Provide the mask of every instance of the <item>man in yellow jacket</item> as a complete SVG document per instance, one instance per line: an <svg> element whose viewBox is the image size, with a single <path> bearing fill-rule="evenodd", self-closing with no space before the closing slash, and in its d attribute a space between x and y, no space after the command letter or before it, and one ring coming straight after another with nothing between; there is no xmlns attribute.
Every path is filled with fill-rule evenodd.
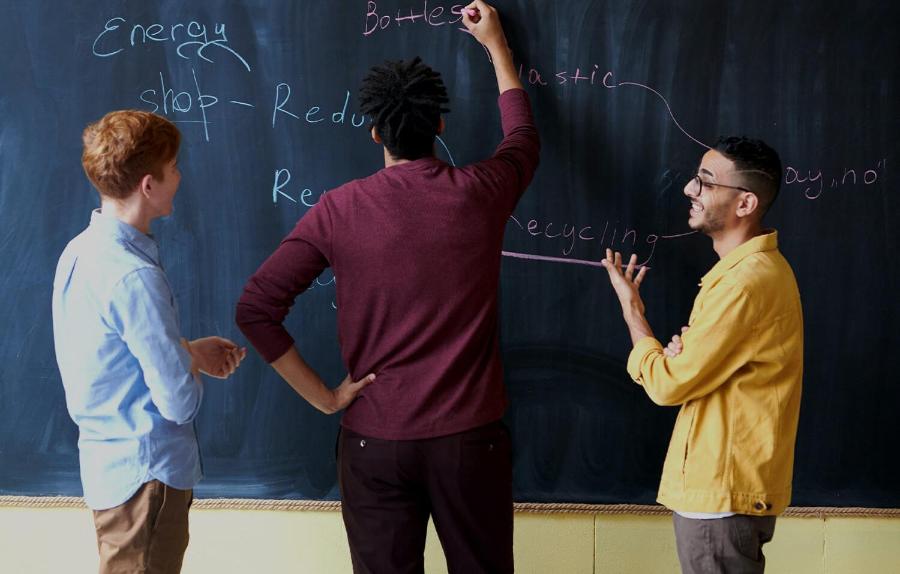
<svg viewBox="0 0 900 574"><path fill-rule="evenodd" d="M772 539L776 517L790 502L795 440L799 415L803 361L803 327L800 297L792 269L777 248L777 231L764 229L760 221L776 197L783 172L777 153L762 141L733 137L723 138L703 156L697 173L683 190L691 202L688 226L709 236L720 261L702 278L687 327L665 347L655 338L644 315L644 306L638 291L647 267L637 269L634 255L623 271L621 255L608 250L603 262L621 304L634 347L628 359L627 371L657 405L681 405L664 465L657 501L673 510L678 555L683 572L764 572L763 545Z"/></svg>

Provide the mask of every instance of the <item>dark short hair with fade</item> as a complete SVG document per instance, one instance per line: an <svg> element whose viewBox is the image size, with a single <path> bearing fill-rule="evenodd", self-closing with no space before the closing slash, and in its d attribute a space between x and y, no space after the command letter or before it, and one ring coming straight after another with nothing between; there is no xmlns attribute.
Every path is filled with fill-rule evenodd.
<svg viewBox="0 0 900 574"><path fill-rule="evenodd" d="M755 194L759 201L760 217L764 216L777 198L782 178L782 165L778 153L771 147L761 140L735 136L719 138L714 149L733 162L740 178L745 182L745 186Z"/></svg>
<svg viewBox="0 0 900 574"><path fill-rule="evenodd" d="M359 96L361 113L371 118L371 125L382 140L389 153L397 159L413 160L433 155L435 137L438 133L441 114L451 111L444 106L449 102L446 89L439 73L432 70L417 57L410 61L387 61L382 65L373 67L362 83Z"/></svg>

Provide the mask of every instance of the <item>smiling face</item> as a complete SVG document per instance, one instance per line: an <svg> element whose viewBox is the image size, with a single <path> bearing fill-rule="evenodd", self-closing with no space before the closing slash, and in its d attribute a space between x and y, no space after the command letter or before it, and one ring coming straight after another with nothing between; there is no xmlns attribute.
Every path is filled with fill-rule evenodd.
<svg viewBox="0 0 900 574"><path fill-rule="evenodd" d="M716 150L709 150L703 157L697 173L703 184L702 191L695 178L688 182L684 189L684 194L691 200L688 224L690 228L708 235L714 234L732 226L737 216L735 211L742 192L725 186L736 186L740 184L735 175L734 163Z"/></svg>

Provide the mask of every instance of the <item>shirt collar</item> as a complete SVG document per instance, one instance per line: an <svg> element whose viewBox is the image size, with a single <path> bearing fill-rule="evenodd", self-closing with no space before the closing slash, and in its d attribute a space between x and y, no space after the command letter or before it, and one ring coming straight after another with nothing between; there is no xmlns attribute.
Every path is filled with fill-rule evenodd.
<svg viewBox="0 0 900 574"><path fill-rule="evenodd" d="M764 234L756 236L740 245L734 249L724 257L705 274L701 280L700 285L715 281L745 258L753 254L766 251L776 250L778 246L777 237L777 230L765 230Z"/></svg>
<svg viewBox="0 0 900 574"><path fill-rule="evenodd" d="M100 209L96 209L91 212L90 228L96 232L110 238L122 240L131 245L144 254L154 263L160 265L158 245L152 236L143 233L134 227L112 216L103 214Z"/></svg>

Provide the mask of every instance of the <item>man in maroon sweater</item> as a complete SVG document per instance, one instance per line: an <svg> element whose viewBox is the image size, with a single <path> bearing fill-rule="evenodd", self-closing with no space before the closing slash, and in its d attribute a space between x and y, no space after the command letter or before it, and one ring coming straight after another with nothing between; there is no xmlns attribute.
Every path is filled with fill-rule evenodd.
<svg viewBox="0 0 900 574"><path fill-rule="evenodd" d="M498 285L504 227L536 169L540 147L527 96L519 82L496 10L479 0L467 7L463 22L491 54L500 93L499 102L504 138L490 159L462 168L451 167L434 156L434 137L442 131L447 94L439 75L419 61L391 62L373 69L360 88L361 111L373 120L372 139L384 147L385 168L366 178L350 182L323 195L248 282L237 308L237 323L255 348L299 394L320 410L329 414L346 408L338 449L339 480L354 572L422 572L427 522L433 516L451 572L513 572L510 437L501 420L506 404L498 341ZM349 374L339 386L330 390L303 360L282 324L294 300L329 265L334 270L340 347Z"/></svg>

